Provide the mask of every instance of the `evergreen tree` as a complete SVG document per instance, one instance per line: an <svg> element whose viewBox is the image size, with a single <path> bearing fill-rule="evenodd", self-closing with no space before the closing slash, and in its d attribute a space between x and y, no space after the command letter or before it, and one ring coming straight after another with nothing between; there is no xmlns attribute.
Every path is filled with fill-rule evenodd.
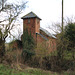
<svg viewBox="0 0 75 75"><path fill-rule="evenodd" d="M24 60L24 62L31 58L32 55L34 55L34 50L33 50L35 46L35 42L31 34L31 31L29 34L27 27L23 34L22 40L23 46L22 56Z"/></svg>

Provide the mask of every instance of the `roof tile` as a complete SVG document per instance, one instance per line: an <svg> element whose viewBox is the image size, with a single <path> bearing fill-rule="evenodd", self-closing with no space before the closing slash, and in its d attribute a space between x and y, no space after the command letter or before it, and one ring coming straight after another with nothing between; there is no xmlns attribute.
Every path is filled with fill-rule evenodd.
<svg viewBox="0 0 75 75"><path fill-rule="evenodd" d="M22 19L33 18L37 18L41 20L35 13L31 12L27 14L20 19Z"/></svg>

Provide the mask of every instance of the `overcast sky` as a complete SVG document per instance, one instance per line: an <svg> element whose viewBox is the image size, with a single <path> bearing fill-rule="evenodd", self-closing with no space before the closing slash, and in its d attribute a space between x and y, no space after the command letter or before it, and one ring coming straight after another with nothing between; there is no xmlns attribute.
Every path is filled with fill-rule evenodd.
<svg viewBox="0 0 75 75"><path fill-rule="evenodd" d="M27 6L25 10L21 15L20 18L21 24L22 26L23 24L22 25L23 22L21 18L23 16L32 11L42 19L41 22L40 26L44 28L47 28L50 24L51 26L53 22L54 23L61 22L61 6L62 0L26 0L28 1ZM69 17L75 16L75 0L64 0L64 18ZM24 28L21 26L22 30ZM14 0L13 0L14 2L16 1ZM17 0L15 0L17 1L19 1ZM20 1L22 0L19 0ZM50 31L51 33L51 30Z"/></svg>
<svg viewBox="0 0 75 75"><path fill-rule="evenodd" d="M24 13L23 11L23 15L24 15L30 12L31 11L32 11L36 14L42 19L41 23L41 27L47 27L47 25L49 25L54 22L61 22L61 6L62 0L27 0L30 2L27 3L27 7L26 8ZM75 16L75 0L64 0L64 18L69 17Z"/></svg>

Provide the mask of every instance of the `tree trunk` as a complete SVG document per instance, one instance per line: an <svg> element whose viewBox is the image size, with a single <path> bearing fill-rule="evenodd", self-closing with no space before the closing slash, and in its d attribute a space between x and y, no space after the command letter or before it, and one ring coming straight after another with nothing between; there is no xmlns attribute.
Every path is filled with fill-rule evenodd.
<svg viewBox="0 0 75 75"><path fill-rule="evenodd" d="M5 40L2 40L0 37L0 58L4 56L5 52Z"/></svg>

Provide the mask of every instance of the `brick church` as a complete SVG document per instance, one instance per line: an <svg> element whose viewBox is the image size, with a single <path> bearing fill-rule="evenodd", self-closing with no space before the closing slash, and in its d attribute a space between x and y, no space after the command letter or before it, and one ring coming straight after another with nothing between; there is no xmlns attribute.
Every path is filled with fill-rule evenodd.
<svg viewBox="0 0 75 75"><path fill-rule="evenodd" d="M46 43L45 46L49 45L48 46L48 49L49 53L52 51L56 50L56 37L48 32L48 31L40 27L40 24L41 18L38 17L35 13L31 12L27 14L20 19L23 19L23 32L26 28L27 26L28 30L30 30L32 35L35 40L37 44L42 43L42 45L44 41Z"/></svg>

